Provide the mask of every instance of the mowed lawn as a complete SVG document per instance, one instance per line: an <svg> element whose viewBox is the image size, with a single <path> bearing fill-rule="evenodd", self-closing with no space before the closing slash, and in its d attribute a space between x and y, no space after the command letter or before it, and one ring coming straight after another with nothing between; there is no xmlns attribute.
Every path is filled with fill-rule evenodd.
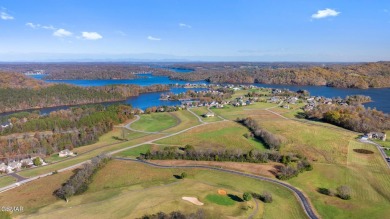
<svg viewBox="0 0 390 219"><path fill-rule="evenodd" d="M200 123L196 117L191 113L187 110L179 110L181 111L172 112L171 115L175 116L180 122L180 123L173 127L166 130L164 130L164 132L171 133L177 132L191 127L197 125L201 124Z"/></svg>
<svg viewBox="0 0 390 219"><path fill-rule="evenodd" d="M8 176L4 176L0 177L0 187L4 187L16 182L16 179L14 177Z"/></svg>
<svg viewBox="0 0 390 219"><path fill-rule="evenodd" d="M142 131L151 132L155 132L165 130L174 126L178 124L178 119L169 113L153 113L151 114L145 114L140 116L141 118L137 121L131 124L131 128Z"/></svg>
<svg viewBox="0 0 390 219"><path fill-rule="evenodd" d="M137 218L147 214L152 214L161 211L165 212L180 211L187 213L193 213L199 210L203 210L208 218L247 218L256 211L254 199L246 203L235 200L231 205L219 205L207 199L208 195L217 195L218 189L222 189L232 196L242 197L242 192L258 192L269 191L273 196L274 202L270 204L265 204L259 201L259 209L253 218L306 218L302 208L294 195L287 189L265 182L243 177L215 171L192 169L162 169L154 168L141 164L128 161L120 161L114 160L97 173L87 192L82 195L71 197L69 204L62 200L53 201L48 205L39 209L35 214L27 215L31 218ZM197 197L204 205L198 206L183 200L183 196ZM184 171L189 175L185 180L177 179L174 175L179 175ZM244 206L251 206L245 211ZM9 193L7 197L13 194Z"/></svg>
<svg viewBox="0 0 390 219"><path fill-rule="evenodd" d="M299 153L314 161L319 162L331 163L346 164L347 161L348 147L350 140L353 140L356 136L355 134L333 126L324 126L311 123L306 123L284 119L268 120L263 118L268 116L266 115L259 116L252 116L262 127L271 132L285 137L287 141L282 147L281 152L292 152Z"/></svg>
<svg viewBox="0 0 390 219"><path fill-rule="evenodd" d="M290 183L302 189L307 194L317 210L323 218L387 218L390 213L390 172L375 146L351 141L348 147L348 162L346 165L328 164L314 164L314 170L298 175L300 176L289 181ZM338 197L324 195L317 192L317 188L326 188L334 191L339 185L348 185L351 189L352 195L352 199L347 201L339 199ZM374 154L359 154L352 149L366 149L374 152Z"/></svg>
<svg viewBox="0 0 390 219"><path fill-rule="evenodd" d="M220 149L224 148L231 149L241 149L245 151L248 150L248 151L255 148L262 150L266 147L260 142L254 139L244 137L244 134L249 133L249 130L245 127L235 122L229 121L224 121L226 122L221 122L210 124L195 128L181 134L157 141L156 143L162 144L173 145L182 145L184 146L188 144L200 149Z"/></svg>

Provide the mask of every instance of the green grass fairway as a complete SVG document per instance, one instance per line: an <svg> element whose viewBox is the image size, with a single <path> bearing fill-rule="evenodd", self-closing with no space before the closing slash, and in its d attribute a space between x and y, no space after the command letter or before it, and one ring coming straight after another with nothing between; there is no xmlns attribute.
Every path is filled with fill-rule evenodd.
<svg viewBox="0 0 390 219"><path fill-rule="evenodd" d="M197 148L209 148L211 149L228 148L230 149L239 148L243 150L257 149L264 150L265 146L260 142L256 140L252 139L248 139L244 137L244 134L249 133L249 130L245 127L235 122L229 121L210 124L208 124L188 131L178 135L165 139L156 142L156 143L172 145L184 145L188 144L192 145Z"/></svg>
<svg viewBox="0 0 390 219"><path fill-rule="evenodd" d="M383 147L387 147L390 148L390 140L383 141L381 140L372 140L375 142L383 146Z"/></svg>
<svg viewBox="0 0 390 219"><path fill-rule="evenodd" d="M210 194L206 196L206 200L212 203L219 204L217 205L231 206L235 204L236 202L226 195L212 194Z"/></svg>
<svg viewBox="0 0 390 219"><path fill-rule="evenodd" d="M152 114L145 114L140 116L141 118L137 121L130 125L132 129L149 132L153 132L162 131L177 125L178 121L178 119L170 114L171 113L154 113Z"/></svg>
<svg viewBox="0 0 390 219"><path fill-rule="evenodd" d="M269 191L273 196L274 202L270 204L259 203L259 209L253 218L306 218L302 208L293 194L285 188L265 182L220 172L194 169L160 169L133 162L113 160L95 175L94 179L87 192L82 195L72 197L68 203L62 200L55 200L52 195L45 199L39 198L45 196L56 187L61 180L66 180L59 174L51 177L56 180L55 185L44 189L35 185L24 194L17 193L27 189L30 185L23 185L17 190L12 190L2 194L1 200L2 204L11 205L18 203L18 199L22 199L24 203L29 203L28 218L134 218L138 218L145 214L152 214L160 211L169 212L178 210L187 213L193 213L200 209L204 210L207 218L247 218L255 212L255 204L254 200L245 203L236 201L234 205L220 205L208 200L207 196L217 194L218 189L224 189L230 194L240 196L244 191L257 192ZM183 196L196 197L206 205L197 206L181 199ZM180 175L184 170L189 176L183 180L175 178L174 175ZM243 206L252 206L248 210L244 210ZM39 185L45 185L42 179ZM33 199L41 201L33 203Z"/></svg>

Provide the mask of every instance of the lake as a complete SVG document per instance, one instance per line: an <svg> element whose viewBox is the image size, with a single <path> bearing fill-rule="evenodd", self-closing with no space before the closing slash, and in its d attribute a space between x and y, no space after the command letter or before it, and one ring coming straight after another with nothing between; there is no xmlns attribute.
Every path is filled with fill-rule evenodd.
<svg viewBox="0 0 390 219"><path fill-rule="evenodd" d="M254 84L255 85L260 87L275 88L285 88L294 91L301 89L308 90L312 95L330 97L341 97L343 98L349 95L366 95L372 98L373 102L365 104L365 106L378 109L387 113L390 113L390 88L364 89L366 90L358 89L345 89L322 86L306 86L284 85ZM143 74L141 78L126 80L44 80L48 82L59 83L66 83L81 86L100 86L118 84L134 84L142 86L147 86L155 84L184 84L189 83L185 81L171 80L167 77L163 76L154 76L151 74ZM170 106L179 104L179 101L165 101L159 100L160 95L167 92L157 92L153 93L146 93L136 97L132 97L123 102L130 104L138 108L145 109L152 106L157 106L166 105ZM171 92L178 93L184 92L188 89L182 88L171 88ZM56 107L54 108L42 109L41 112L49 112L59 108L68 108L66 107ZM31 77L38 79L42 79L43 75L35 75ZM189 82L192 83L208 83L203 81L198 81L196 82ZM195 89L199 91L203 89Z"/></svg>

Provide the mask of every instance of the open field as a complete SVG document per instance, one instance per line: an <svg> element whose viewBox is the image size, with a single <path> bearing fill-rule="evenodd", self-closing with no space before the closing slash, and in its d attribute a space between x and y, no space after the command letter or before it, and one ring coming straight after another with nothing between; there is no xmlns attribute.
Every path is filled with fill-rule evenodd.
<svg viewBox="0 0 390 219"><path fill-rule="evenodd" d="M17 181L16 180L14 177L8 176L3 176L1 177L0 178L0 187L3 187L11 184Z"/></svg>
<svg viewBox="0 0 390 219"><path fill-rule="evenodd" d="M144 145L134 148L124 151L121 152L117 154L115 154L115 156L124 157L128 157L135 158L145 153L152 148L152 145L148 144L147 144L145 145Z"/></svg>
<svg viewBox="0 0 390 219"><path fill-rule="evenodd" d="M390 172L380 155L375 146L352 141L348 147L348 165L339 165L315 164L313 171L303 173L299 177L289 180L290 183L300 188L306 192L319 213L325 218L386 218L390 213ZM334 190L341 185L348 185L352 191L352 199L347 201L338 198L333 196L328 196L321 194L316 191L319 188L326 188ZM375 154L358 154L352 150L357 148L371 150Z"/></svg>
<svg viewBox="0 0 390 219"><path fill-rule="evenodd" d="M147 214L156 213L160 211L167 212L177 210L187 213L193 213L199 209L203 209L208 218L224 218L229 217L246 218L254 212L255 204L254 200L246 203L235 200L233 205L227 206L216 204L206 198L209 195L216 195L219 188L226 190L231 197L242 197L242 192L256 192L260 193L265 190L272 193L274 202L270 204L264 204L259 201L259 209L253 218L306 218L302 208L292 193L284 188L268 183L234 175L205 170L185 170L189 177L183 180L174 177L184 171L180 169L163 169L153 168L137 163L113 160L105 168L98 172L88 190L85 194L72 197L69 203L60 200L48 202L44 200L45 205L40 205L39 211L36 206L31 206L35 213L29 218L67 218L71 217L84 218L101 217L122 218L135 218ZM184 196L195 197L205 204L201 207L180 199ZM14 195L16 190L5 193L4 199ZM247 210L243 210L244 206L252 206ZM34 186L32 194L37 192ZM41 193L34 196L40 197ZM15 200L8 203L13 204ZM51 176L54 178L59 176Z"/></svg>
<svg viewBox="0 0 390 219"><path fill-rule="evenodd" d="M163 136L158 134L153 134L155 135L148 135L143 137L128 141L104 147L98 148L90 152L85 154L79 155L71 159L65 160L61 162L50 165L37 168L29 169L19 172L18 174L25 177L30 177L35 176L46 173L52 172L56 170L70 166L92 158L98 155L103 153L112 151L127 147L131 145L137 144L154 139Z"/></svg>
<svg viewBox="0 0 390 219"><path fill-rule="evenodd" d="M175 116L180 122L175 126L166 130L163 131L167 133L172 133L177 132L190 127L193 126L200 124L200 123L196 117L188 111L186 110L179 110L181 111L172 112L171 115Z"/></svg>
<svg viewBox="0 0 390 219"><path fill-rule="evenodd" d="M23 206L24 210L23 214L31 214L37 212L39 208L50 205L58 199L52 195L54 191L60 187L73 173L70 171L66 172L60 173L40 179L34 181L16 188L12 190L5 192L0 195L0 202L2 206Z"/></svg>
<svg viewBox="0 0 390 219"><path fill-rule="evenodd" d="M255 119L262 127L271 132L285 137L287 141L282 147L281 152L294 152L302 154L312 160L320 162L346 164L347 160L348 146L350 140L354 139L356 135L343 129L317 125L310 123L304 123L292 120L283 119L283 118L272 120L266 119L272 115L269 111L267 115L266 113L260 114L255 114L251 117Z"/></svg>
<svg viewBox="0 0 390 219"><path fill-rule="evenodd" d="M256 148L264 151L265 147L261 142L251 138L248 139L244 137L244 134L249 133L249 130L245 127L235 122L230 121L226 121L217 123L209 124L196 128L175 136L165 139L160 140L156 142L162 144L181 145L185 146L185 145L189 144L197 148L203 148L218 149L223 148L248 150Z"/></svg>
<svg viewBox="0 0 390 219"><path fill-rule="evenodd" d="M179 122L177 118L173 116L169 113L154 113L150 114L147 114L141 115L139 120L131 124L131 128L142 131L151 132L163 131L174 126Z"/></svg>
<svg viewBox="0 0 390 219"><path fill-rule="evenodd" d="M210 122L221 121L221 119L216 115L213 117L203 117L203 115L207 113L208 112L209 112L206 107L199 107L195 108L192 108L191 111L192 111L203 119L201 120L205 122Z"/></svg>
<svg viewBox="0 0 390 219"><path fill-rule="evenodd" d="M238 117L243 118L241 117L246 117L254 113L263 113L263 110L260 109L264 109L277 106L277 104L271 103L259 102L253 103L255 104L239 107L235 107L231 105L228 105L223 108L216 109L212 108L211 110L217 114L220 115L225 118L230 120L234 120ZM276 115L275 118L277 118Z"/></svg>

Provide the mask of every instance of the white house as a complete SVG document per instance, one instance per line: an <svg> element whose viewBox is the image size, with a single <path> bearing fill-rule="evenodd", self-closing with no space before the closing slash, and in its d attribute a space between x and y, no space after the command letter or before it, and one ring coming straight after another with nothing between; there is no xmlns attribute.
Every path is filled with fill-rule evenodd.
<svg viewBox="0 0 390 219"><path fill-rule="evenodd" d="M10 162L8 165L9 170L13 171L20 170L22 165L20 162L12 161L14 162Z"/></svg>
<svg viewBox="0 0 390 219"><path fill-rule="evenodd" d="M7 169L8 171L8 166L6 164L2 163L0 165L0 173L3 173L8 172Z"/></svg>
<svg viewBox="0 0 390 219"><path fill-rule="evenodd" d="M73 152L67 149L63 150L59 152L59 157L63 157L72 156L74 155Z"/></svg>
<svg viewBox="0 0 390 219"><path fill-rule="evenodd" d="M24 159L20 161L21 165L24 166L29 167L33 166L33 160L30 158L26 158L28 159Z"/></svg>

